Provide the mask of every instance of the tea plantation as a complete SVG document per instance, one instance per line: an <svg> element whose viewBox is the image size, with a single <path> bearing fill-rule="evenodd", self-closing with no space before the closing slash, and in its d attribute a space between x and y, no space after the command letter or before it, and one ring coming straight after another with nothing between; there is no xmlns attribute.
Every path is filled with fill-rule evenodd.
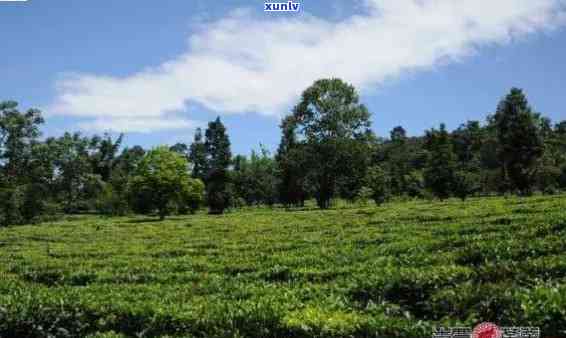
<svg viewBox="0 0 566 338"><path fill-rule="evenodd" d="M256 209L219 216L200 215L167 218L164 222L144 217L105 218L94 216L77 216L53 223L0 229L0 337L259 337L431 337L433 328L439 326L471 326L484 321L492 321L504 326L540 326L544 336L566 335L566 196L537 197L527 198L486 198L467 201L429 202L422 201L391 203L381 207L344 206L327 211L310 210Z"/></svg>

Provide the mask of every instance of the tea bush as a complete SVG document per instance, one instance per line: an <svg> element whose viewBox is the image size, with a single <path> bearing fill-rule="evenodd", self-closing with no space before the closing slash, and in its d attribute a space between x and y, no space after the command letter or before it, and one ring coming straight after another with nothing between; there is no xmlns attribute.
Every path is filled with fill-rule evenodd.
<svg viewBox="0 0 566 338"><path fill-rule="evenodd" d="M305 337L429 337L436 326L473 326L482 321L493 321L505 326L539 326L545 336L566 335L566 196L555 195L525 198L471 198L464 203L458 200L439 202L414 201L394 202L379 207L338 204L333 210L321 211L307 207L296 211L254 208L219 216L201 214L172 217L162 222L151 218L78 216L39 225L0 228L0 338L77 337L104 338L147 337L255 337L260 338Z"/></svg>

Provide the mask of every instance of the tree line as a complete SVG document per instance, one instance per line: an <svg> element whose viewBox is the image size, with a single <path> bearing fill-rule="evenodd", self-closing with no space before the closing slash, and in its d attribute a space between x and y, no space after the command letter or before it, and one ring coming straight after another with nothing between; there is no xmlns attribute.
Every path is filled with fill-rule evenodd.
<svg viewBox="0 0 566 338"><path fill-rule="evenodd" d="M139 146L122 147L123 135L113 138L110 134L85 136L77 132L41 139L40 127L45 121L38 109L19 112L17 102L0 102L0 225L21 224L46 220L62 214L93 213L124 215L129 213L156 214L162 219L171 213L188 214L206 206L211 214L221 214L229 208L259 205L283 205L288 208L304 206L307 200L313 199L321 209L328 209L336 199L369 201L381 204L393 198L465 198L478 195L507 194L529 195L537 192L552 194L566 188L566 121L555 123L532 109L522 90L514 88L499 102L494 113L482 121L468 121L450 133L443 124L427 131L423 136L410 137L402 126L394 127L386 139L372 133L370 115L353 86L339 79L322 79L306 89L290 113L281 122L281 143L273 156L263 147L248 156L232 156L228 133L220 118L210 122L205 130L197 129L190 145L179 143L170 147L162 146L147 150Z"/></svg>

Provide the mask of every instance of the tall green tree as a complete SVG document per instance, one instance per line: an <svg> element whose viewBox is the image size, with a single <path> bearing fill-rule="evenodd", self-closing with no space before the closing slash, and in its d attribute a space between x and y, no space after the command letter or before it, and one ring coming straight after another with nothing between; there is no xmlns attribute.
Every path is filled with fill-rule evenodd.
<svg viewBox="0 0 566 338"><path fill-rule="evenodd" d="M427 132L425 145L429 153L428 165L425 171L425 182L428 189L437 197L442 200L450 197L453 192L455 179L456 161L456 157L453 151L451 138L444 124L441 124L439 130L433 129Z"/></svg>
<svg viewBox="0 0 566 338"><path fill-rule="evenodd" d="M563 121L556 124L554 128L554 153L553 153L556 158L557 165L560 169L561 173L558 180L558 185L560 189L566 189L566 121Z"/></svg>
<svg viewBox="0 0 566 338"><path fill-rule="evenodd" d="M102 190L102 180L100 175L95 175L92 158L97 151L98 143L97 138L90 138L77 133L72 134L67 133L56 139L49 139L48 142L52 142L56 148L55 170L57 171L58 198L62 203L64 211L68 213L73 213L81 211L89 211L89 209L94 208L93 204L97 197L96 193Z"/></svg>
<svg viewBox="0 0 566 338"><path fill-rule="evenodd" d="M29 163L31 159L32 145L36 142L40 135L39 126L45 122L40 111L36 109L30 109L24 113L20 112L17 108L19 103L12 101L0 102L0 163L2 166L2 172L7 179L15 183L19 181L26 181L26 174L29 168Z"/></svg>
<svg viewBox="0 0 566 338"><path fill-rule="evenodd" d="M96 149L91 158L94 174L100 175L101 179L105 182L109 182L112 175L112 171L116 165L116 162L121 145L122 144L124 135L121 134L114 140L110 134L107 133L101 138L95 135L92 140L94 148Z"/></svg>
<svg viewBox="0 0 566 338"><path fill-rule="evenodd" d="M390 173L392 190L397 195L404 195L407 191L407 178L412 169L410 160L411 156L409 148L409 141L405 129L401 126L397 126L390 131L390 141L385 145L384 156L388 163L388 172Z"/></svg>
<svg viewBox="0 0 566 338"><path fill-rule="evenodd" d="M97 202L97 209L104 214L115 215L123 215L131 211L132 207L129 198L128 183L136 171L139 164L145 155L145 150L140 146L135 146L123 149L121 153L114 159L110 178Z"/></svg>
<svg viewBox="0 0 566 338"><path fill-rule="evenodd" d="M197 178L205 182L207 173L207 151L206 146L204 142L201 128L197 128L194 136L194 140L190 146L189 151L189 160L192 166L192 177Z"/></svg>
<svg viewBox="0 0 566 338"><path fill-rule="evenodd" d="M372 135L370 128L370 115L366 107L359 103L359 97L354 87L338 79L325 79L317 81L303 92L300 102L293 110L293 118L295 130L298 136L309 149L305 153L308 157L307 162L307 178L313 186L318 206L323 209L329 208L332 199L335 195L337 182L348 175L353 167L366 160L360 156L353 156L354 153L359 155L365 152L356 151L360 147L367 146L367 151L364 156L369 152Z"/></svg>
<svg viewBox="0 0 566 338"><path fill-rule="evenodd" d="M305 199L307 198L307 193L305 184L306 174L304 168L306 168L305 155L306 148L304 143L297 140L296 130L297 126L292 115L284 118L280 125L282 136L275 158L277 163L279 175L278 190L279 200L286 206L304 206Z"/></svg>
<svg viewBox="0 0 566 338"><path fill-rule="evenodd" d="M408 137L405 130L402 126L397 126L391 130L389 140L379 140L374 147L372 165L380 166L387 174L390 179L391 194L399 196L421 197L423 192L422 181L422 171L426 164L427 158L427 154L423 147L423 141L422 137Z"/></svg>
<svg viewBox="0 0 566 338"><path fill-rule="evenodd" d="M468 197L481 190L481 171L482 151L486 138L486 130L480 125L479 121L469 121L463 124L451 134L452 143L457 162L454 178L453 192L455 196L465 201Z"/></svg>
<svg viewBox="0 0 566 338"><path fill-rule="evenodd" d="M210 122L205 133L206 165L206 186L207 200L210 214L221 214L230 206L231 198L228 169L231 163L231 158L230 141L224 126L219 117L214 121Z"/></svg>
<svg viewBox="0 0 566 338"><path fill-rule="evenodd" d="M523 194L527 194L531 192L535 183L535 174L538 162L544 151L544 144L536 117L525 96L521 89L513 88L510 92L499 104L492 120L496 132L498 143L498 152L502 173L502 178L505 185L504 190L516 190Z"/></svg>
<svg viewBox="0 0 566 338"><path fill-rule="evenodd" d="M481 150L483 143L485 132L478 121L469 121L461 126L451 133L453 148L459 162L463 164L479 163L481 156Z"/></svg>
<svg viewBox="0 0 566 338"><path fill-rule="evenodd" d="M194 194L199 195L202 184L194 183L188 172L188 163L183 156L164 147L158 147L148 152L141 161L138 166L135 173L130 182L130 191L134 200L143 201L148 211L157 210L160 219L163 220L170 212L173 205L181 206L187 203L187 199L192 199Z"/></svg>
<svg viewBox="0 0 566 338"><path fill-rule="evenodd" d="M50 176L49 166L45 166L43 161L34 161L34 155L39 154L39 143L38 139L40 135L39 126L44 122L40 110L32 109L22 113L18 109L18 103L11 101L0 102L0 226L25 223L33 220L42 213L49 193L47 184ZM43 156L42 160L47 159Z"/></svg>

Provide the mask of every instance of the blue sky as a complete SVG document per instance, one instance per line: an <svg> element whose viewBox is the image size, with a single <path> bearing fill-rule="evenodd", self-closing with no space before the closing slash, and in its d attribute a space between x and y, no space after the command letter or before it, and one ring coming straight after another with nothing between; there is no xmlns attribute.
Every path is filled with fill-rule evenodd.
<svg viewBox="0 0 566 338"><path fill-rule="evenodd" d="M565 0L352 0L303 0L301 13L263 13L263 1L208 1L204 0L116 1L31 0L24 3L0 3L0 98L20 101L21 108L40 107L46 116L45 135L56 136L67 130L95 133L125 131L127 145L140 144L146 147L165 143L190 142L195 128L220 115L227 126L235 153L247 153L261 143L274 150L281 136L278 127L281 116L287 113L305 87L317 78L339 76L359 88L362 101L370 108L375 132L384 137L395 125L403 125L413 136L444 121L452 129L468 119L482 119L496 108L499 99L513 86L524 88L534 108L555 120L565 120L566 59Z"/></svg>

